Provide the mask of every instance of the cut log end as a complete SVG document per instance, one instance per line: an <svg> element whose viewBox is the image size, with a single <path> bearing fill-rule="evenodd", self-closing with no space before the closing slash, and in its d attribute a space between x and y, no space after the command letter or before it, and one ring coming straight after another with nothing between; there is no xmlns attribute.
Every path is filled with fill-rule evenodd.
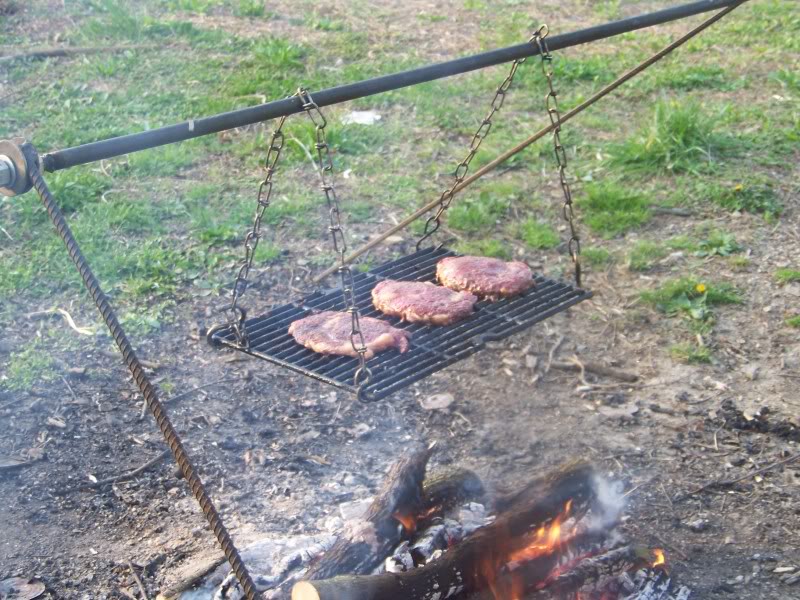
<svg viewBox="0 0 800 600"><path fill-rule="evenodd" d="M291 594L291 600L321 600L320 596L312 583L305 581L301 581L294 585Z"/></svg>

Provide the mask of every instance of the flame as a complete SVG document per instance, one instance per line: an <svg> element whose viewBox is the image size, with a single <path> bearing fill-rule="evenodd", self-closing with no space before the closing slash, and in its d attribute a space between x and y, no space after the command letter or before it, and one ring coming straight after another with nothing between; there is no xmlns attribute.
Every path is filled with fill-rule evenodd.
<svg viewBox="0 0 800 600"><path fill-rule="evenodd" d="M394 519L401 523L404 529L408 533L414 533L416 530L416 520L414 515L404 514L397 512L392 515Z"/></svg>
<svg viewBox="0 0 800 600"><path fill-rule="evenodd" d="M570 499L566 504L564 510L548 525L542 526L534 535L532 540L525 546L508 554L508 563L528 561L543 555L559 551L564 543L573 537L573 532L563 532L562 524L569 516L572 506L572 502Z"/></svg>
<svg viewBox="0 0 800 600"><path fill-rule="evenodd" d="M651 566L654 568L660 566L662 566L666 564L665 554L663 550L659 548L652 550L656 557Z"/></svg>

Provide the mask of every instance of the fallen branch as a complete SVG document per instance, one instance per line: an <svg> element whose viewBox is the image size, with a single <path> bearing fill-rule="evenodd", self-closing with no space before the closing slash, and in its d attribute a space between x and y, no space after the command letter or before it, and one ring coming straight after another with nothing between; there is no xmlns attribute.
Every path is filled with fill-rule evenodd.
<svg viewBox="0 0 800 600"><path fill-rule="evenodd" d="M0 64L13 62L17 60L34 59L38 59L90 54L103 54L113 52L118 52L130 50L156 49L160 47L156 45L129 45L125 46L85 47L45 48L33 50L27 52L3 56L0 56Z"/></svg>
<svg viewBox="0 0 800 600"><path fill-rule="evenodd" d="M637 374L608 366L598 362L582 360L581 358L580 363L573 361L566 362L558 361L551 362L551 367L559 370L580 372L582 366L585 371L631 383L638 381L639 377Z"/></svg>
<svg viewBox="0 0 800 600"><path fill-rule="evenodd" d="M87 482L74 487L54 492L57 495L65 495L77 491L82 491L101 488L107 485L132 479L145 472L157 464L166 457L170 455L170 450L164 450L164 451L146 463L135 469L126 473L94 482Z"/></svg>
<svg viewBox="0 0 800 600"><path fill-rule="evenodd" d="M191 562L188 566L178 567L179 572L175 580L165 585L160 591L157 600L172 600L194 585L200 580L226 561L225 554L220 553L196 562Z"/></svg>
<svg viewBox="0 0 800 600"><path fill-rule="evenodd" d="M650 206L649 209L653 214L666 215L678 216L683 217L688 217L695 216L693 212L687 209L671 207L655 206Z"/></svg>
<svg viewBox="0 0 800 600"><path fill-rule="evenodd" d="M800 459L800 454L796 454L783 460L779 461L735 479L709 482L698 488L689 492L683 496L679 497L678 500L682 500L691 495L698 494L710 489L718 489L731 487L754 476L762 474L781 466L787 465Z"/></svg>

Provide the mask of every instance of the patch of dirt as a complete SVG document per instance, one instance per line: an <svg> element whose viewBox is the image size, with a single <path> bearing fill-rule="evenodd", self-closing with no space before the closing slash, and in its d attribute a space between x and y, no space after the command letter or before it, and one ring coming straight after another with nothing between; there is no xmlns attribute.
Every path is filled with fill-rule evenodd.
<svg viewBox="0 0 800 600"><path fill-rule="evenodd" d="M770 429L733 427L725 416L729 406L750 415L768 406L770 423L795 418L800 377L800 340L782 321L799 304L794 286L776 286L772 273L800 256L797 197L784 195L786 214L768 229L759 217L722 215L658 216L644 232L685 233L705 217L717 219L750 249L751 265L741 272L719 257L708 261L697 275L730 280L745 293L747 305L716 309L714 365L684 365L671 361L664 349L684 333L683 324L638 305L638 289L655 284L652 273L638 275L620 267L588 273L587 284L596 294L590 301L476 355L376 405L364 406L345 394L251 358L207 347L201 332L216 321L206 299L194 297L179 304L176 321L157 336L133 340L140 356L156 363L148 372L163 389L167 408L229 529L240 546L267 532L299 534L320 531L342 502L361 499L375 491L387 466L414 442L438 440L437 464L471 467L492 487L511 487L527 480L533 472L576 456L591 459L612 477L625 481L630 503L625 529L631 537L666 549L677 579L703 599L783 600L800 594L775 568L800 565L796 536L800 528L800 462L748 478L748 474L798 453L797 442ZM76 349L56 349L57 378L26 392L0 392L0 454L31 460L26 465L0 469L0 577L36 577L47 583L47 598L118 598L138 592L129 564L138 571L151 598L181 570L219 553L202 515L169 458L131 480L84 492L79 486L132 470L157 456L165 446L150 416L140 420L141 400L106 338L92 345L76 341ZM449 57L472 49L481 24L454 5L385 3L369 17L384 20L371 36L403 35L433 56ZM253 314L285 300L306 283L292 267L315 244L324 245L322 228L317 240L287 240L288 258L273 270L257 270L245 301ZM632 384L559 370L544 371L550 350L563 337L556 359L565 360L574 355L638 373L641 381ZM28 321L31 306L10 307L15 317L0 337L3 357L46 329L66 327L61 320ZM320 33L293 23L304 14L299 5L280 1L273 9L280 18L258 22L248 34L291 31L312 42ZM514 245L515 255L551 273L568 264L567 256L544 256ZM80 295L69 310L78 323L97 322L87 297ZM444 410L423 410L421 400L438 393L450 393L456 400ZM248 21L218 14L202 20L227 28L248 27ZM408 233L402 243L376 251L376 263L413 246ZM416 16L422 10L448 15L448 21L421 24ZM726 488L693 492L710 482L745 478ZM359 224L352 232L361 241L375 231ZM331 4L331 15L343 14L345 4ZM665 263L655 273L671 272Z"/></svg>

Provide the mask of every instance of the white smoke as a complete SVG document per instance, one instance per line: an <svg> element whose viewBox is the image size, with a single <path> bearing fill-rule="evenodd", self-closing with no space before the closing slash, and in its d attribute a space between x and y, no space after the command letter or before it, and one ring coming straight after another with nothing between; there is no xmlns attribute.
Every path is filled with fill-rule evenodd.
<svg viewBox="0 0 800 600"><path fill-rule="evenodd" d="M625 498L623 494L623 482L609 480L599 475L595 475L593 482L596 493L596 501L593 506L591 515L587 523L590 531L606 530L618 524L621 515L625 507Z"/></svg>

